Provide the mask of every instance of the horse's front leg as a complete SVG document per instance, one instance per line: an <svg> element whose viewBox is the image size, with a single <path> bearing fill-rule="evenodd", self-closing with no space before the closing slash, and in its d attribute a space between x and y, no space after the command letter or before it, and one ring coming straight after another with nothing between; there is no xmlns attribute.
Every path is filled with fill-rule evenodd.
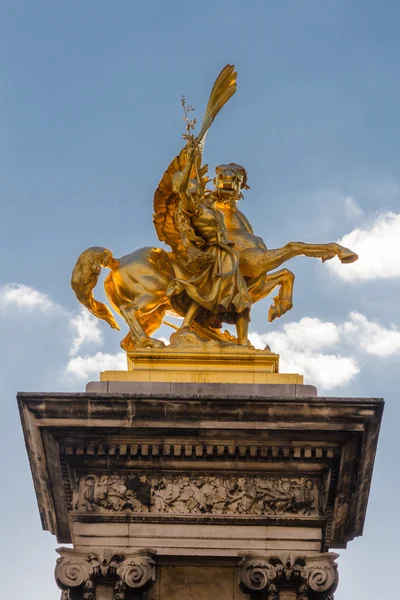
<svg viewBox="0 0 400 600"><path fill-rule="evenodd" d="M273 273L264 275L254 286L249 288L249 292L254 303L266 297L278 286L281 286L277 295L274 299L269 311L268 316L269 323L281 316L292 308L293 304L293 288L295 276L292 272L287 269L282 269Z"/></svg>
<svg viewBox="0 0 400 600"><path fill-rule="evenodd" d="M299 254L298 249L293 247L292 247L291 243L279 249L266 250L261 248L250 248L242 251L239 256L239 260L240 270L243 275L252 279L257 279L267 273L277 268L283 263Z"/></svg>
<svg viewBox="0 0 400 600"><path fill-rule="evenodd" d="M324 262L331 259L336 255L342 263L352 263L358 259L358 255L349 249L336 243L318 244L309 244L301 242L291 242L286 246L290 246L296 254L294 255L303 255L309 257L314 257L319 258Z"/></svg>
<svg viewBox="0 0 400 600"><path fill-rule="evenodd" d="M271 284L279 285L280 286L278 294L273 299L273 303L270 308L268 314L268 321L270 322L280 317L287 312L293 307L293 286L295 277L293 273L286 268L269 275L266 275L265 280L266 285Z"/></svg>
<svg viewBox="0 0 400 600"><path fill-rule="evenodd" d="M268 250L260 248L252 248L244 250L240 253L240 269L243 275L247 277L256 278L279 267L285 262L294 257L302 255L309 257L321 258L323 262L332 258L337 255L342 263L351 263L358 259L357 254L350 250L336 243L320 244L309 244L301 242L290 242L281 248Z"/></svg>

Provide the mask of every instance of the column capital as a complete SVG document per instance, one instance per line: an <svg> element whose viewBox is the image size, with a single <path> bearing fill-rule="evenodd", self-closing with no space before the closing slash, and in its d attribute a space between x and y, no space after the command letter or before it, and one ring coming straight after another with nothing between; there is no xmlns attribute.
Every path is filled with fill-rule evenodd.
<svg viewBox="0 0 400 600"><path fill-rule="evenodd" d="M155 559L154 561L155 551L148 549L132 552L128 552L114 548L95 549L84 552L80 552L67 548L61 548L57 550L60 556L57 560L55 571L56 584L62 589L62 600L70 600L72 590L85 600L96 600L95 585L93 578L106 578L110 577L117 578L114 588L114 600L123 600L127 589L132 588L139 592L147 592L156 580Z"/></svg>
<svg viewBox="0 0 400 600"><path fill-rule="evenodd" d="M243 557L239 564L239 584L242 591L248 594L267 590L270 584L276 580L277 576L277 570L274 564L270 562L269 558L260 556L261 557Z"/></svg>
<svg viewBox="0 0 400 600"><path fill-rule="evenodd" d="M114 592L114 600L124 600L127 588L131 588L145 592L149 590L155 582L156 576L154 553L142 552L125 558L115 572L119 577L115 585Z"/></svg>
<svg viewBox="0 0 400 600"><path fill-rule="evenodd" d="M292 583L297 589L297 595L299 600L314 598L321 600L329 600L332 596L338 585L337 554L328 552L316 554L298 554L294 553L288 554L255 554L241 555L241 560L239 564L239 584L242 591L250 595L262 592L272 599L276 597L277 593L282 587Z"/></svg>
<svg viewBox="0 0 400 600"><path fill-rule="evenodd" d="M333 594L337 587L338 583L338 567L335 561L338 555L334 553L326 553L308 557L302 571L302 577L306 585L314 592L324 594L324 598L328 599L329 595Z"/></svg>

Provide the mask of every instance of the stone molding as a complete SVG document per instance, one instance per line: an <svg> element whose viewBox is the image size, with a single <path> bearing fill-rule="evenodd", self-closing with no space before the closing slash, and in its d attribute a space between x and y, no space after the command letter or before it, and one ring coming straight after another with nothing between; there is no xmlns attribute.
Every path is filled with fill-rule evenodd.
<svg viewBox="0 0 400 600"><path fill-rule="evenodd" d="M211 514L215 515L302 516L318 516L324 513L323 493L319 479L315 478L256 477L252 476L243 477L220 475L155 474L134 473L127 475L86 474L80 477L73 499L73 510L80 512L113 513L151 513L181 515Z"/></svg>
<svg viewBox="0 0 400 600"><path fill-rule="evenodd" d="M290 584L297 588L297 600L308 600L314 598L320 600L333 600L333 596L338 584L338 573L336 561L338 555L334 553L320 553L309 555L291 554L287 555L265 554L243 556L239 564L238 578L240 587L243 593L253 595L263 593L268 600L274 600L278 598L280 589Z"/></svg>
<svg viewBox="0 0 400 600"><path fill-rule="evenodd" d="M96 578L116 577L114 588L113 600L124 600L127 589L133 589L140 593L147 592L155 582L156 577L155 560L154 561L155 551L146 549L142 551L128 553L123 550L107 548L94 550L84 553L66 548L61 548L57 550L60 556L57 560L55 571L56 584L62 589L61 600L72 600L72 595L75 591L74 597L84 600L96 600Z"/></svg>
<svg viewBox="0 0 400 600"><path fill-rule="evenodd" d="M222 389L220 384L211 383L193 384L174 382L158 382L102 381L90 382L86 385L86 392L91 394L120 393L132 393L145 395L154 398L164 398L165 396L186 397L192 392L194 386L198 397L206 398L225 397L245 398L260 399L281 397L290 398L304 398L317 397L317 389L314 385L292 384L251 384L251 394L249 394L249 384L227 383Z"/></svg>
<svg viewBox="0 0 400 600"><path fill-rule="evenodd" d="M97 458L109 457L111 458L118 457L146 459L162 459L166 457L185 460L225 458L237 458L246 460L271 459L296 459L301 460L332 459L340 453L340 445L293 443L289 444L260 444L238 443L234 440L227 441L223 444L213 443L195 443L187 441L179 443L175 440L168 443L156 443L149 441L144 441L140 443L88 443L84 441L75 441L64 448L65 457L78 457L82 456Z"/></svg>
<svg viewBox="0 0 400 600"><path fill-rule="evenodd" d="M215 384L205 395L202 385L191 388L192 394L148 394L141 388L135 393L20 393L18 398L24 432L43 528L55 534L60 543L72 543L71 519L72 497L77 477L83 472L110 473L167 470L171 472L211 472L216 475L223 471L265 476L281 476L321 478L327 497L322 548L346 547L347 542L362 533L384 401L377 399L308 397L300 398L251 396L260 391L249 384L246 397L225 395L226 387ZM146 520L181 519L186 517L160 513L140 516ZM73 518L89 519L103 517L96 512L72 513ZM190 519L220 519L218 515L200 515ZM120 514L109 512L103 519L118 519ZM254 514L254 519L276 520L274 516L261 517Z"/></svg>

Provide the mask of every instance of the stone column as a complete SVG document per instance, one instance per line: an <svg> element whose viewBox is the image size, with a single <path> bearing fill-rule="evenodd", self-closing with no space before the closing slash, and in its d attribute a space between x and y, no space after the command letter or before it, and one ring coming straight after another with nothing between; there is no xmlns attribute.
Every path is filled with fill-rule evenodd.
<svg viewBox="0 0 400 600"><path fill-rule="evenodd" d="M84 553L66 548L62 548L58 550L60 557L57 561L55 576L57 584L62 590L61 600L145 600L148 592L154 583L156 574L154 557L155 553L148 550L131 553L127 553L113 549L94 550ZM97 594L97 587L99 587L99 594Z"/></svg>
<svg viewBox="0 0 400 600"><path fill-rule="evenodd" d="M244 555L239 564L239 584L243 593L249 594L252 600L263 598L267 600L333 600L333 596L338 584L338 576L337 565L335 561L338 555L334 553L321 553L309 555L270 555L265 554L253 555Z"/></svg>
<svg viewBox="0 0 400 600"><path fill-rule="evenodd" d="M24 431L43 527L57 536L59 544L73 544L73 549L61 549L55 576L66 600L145 600L172 600L176 598L210 600L243 600L250 597L267 600L331 600L337 585L336 555L328 553L330 548L345 548L349 541L362 534L383 406L379 399L310 397L296 384L283 389L268 385L156 383L121 383L119 388L108 387L82 394L20 394L19 399ZM148 592L155 578L154 557L145 548L157 548L158 583ZM241 592L236 580L239 565Z"/></svg>

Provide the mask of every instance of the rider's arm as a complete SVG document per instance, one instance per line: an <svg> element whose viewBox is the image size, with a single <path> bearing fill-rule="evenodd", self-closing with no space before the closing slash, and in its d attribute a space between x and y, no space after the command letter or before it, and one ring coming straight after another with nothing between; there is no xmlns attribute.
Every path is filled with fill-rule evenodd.
<svg viewBox="0 0 400 600"><path fill-rule="evenodd" d="M195 154L194 152L190 154L190 158L186 165L181 178L178 188L178 192L182 206L183 210L188 213L192 213L196 212L197 208L195 200L192 194L189 192L190 178L191 171L194 163L195 158Z"/></svg>

